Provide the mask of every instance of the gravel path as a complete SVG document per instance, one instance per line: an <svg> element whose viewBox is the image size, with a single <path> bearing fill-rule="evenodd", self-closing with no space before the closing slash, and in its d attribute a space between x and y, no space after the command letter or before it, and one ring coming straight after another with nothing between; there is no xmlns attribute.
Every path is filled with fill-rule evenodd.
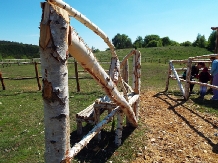
<svg viewBox="0 0 218 163"><path fill-rule="evenodd" d="M141 102L140 119L141 123L145 125L148 129L145 134L147 138L147 144L140 152L137 158L133 163L146 162L159 163L164 162L195 163L218 163L218 117L212 115L207 113L203 113L196 111L194 107L196 107L191 100L185 102L182 97L176 97L172 95L167 95L163 93L150 92L146 92L141 94Z"/></svg>

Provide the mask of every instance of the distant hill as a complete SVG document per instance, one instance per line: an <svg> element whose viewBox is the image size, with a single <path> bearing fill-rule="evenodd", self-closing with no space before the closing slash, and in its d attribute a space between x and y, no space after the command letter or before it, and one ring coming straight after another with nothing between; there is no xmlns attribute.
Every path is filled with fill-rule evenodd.
<svg viewBox="0 0 218 163"><path fill-rule="evenodd" d="M197 56L209 54L213 53L204 48L195 47L191 46L167 46L165 47L156 47L144 48L140 48L137 50L141 51L142 56L142 60L146 60L148 58L155 60L159 60L166 61L172 59L189 59L187 58L193 56ZM7 58L14 58L18 59L27 58L31 59L32 58L38 58L40 57L39 52L39 47L36 45L17 43L19 42L4 41L0 41L0 59L2 58L6 59ZM101 61L109 61L111 56L110 52L108 49L107 51L103 51L95 52L94 54L100 62ZM128 54L133 48L131 49L117 49L116 51L120 60L122 60L124 56Z"/></svg>
<svg viewBox="0 0 218 163"><path fill-rule="evenodd" d="M29 44L17 43L19 42L4 41L0 40L0 59L2 58L6 59L7 58L14 58L18 59L27 58L31 59L32 58L39 58L39 47L36 45Z"/></svg>
<svg viewBox="0 0 218 163"><path fill-rule="evenodd" d="M195 47L191 46L167 46L165 47L158 47L142 48L138 48L142 55L142 61L150 61L152 58L152 61L157 62L161 61L162 62L167 62L170 60L174 60L179 59L177 60L183 59L187 59L190 57L205 55L213 53L204 48ZM111 54L110 56L110 51L102 51L95 53L95 55L98 59L100 61L106 61L110 60ZM122 61L123 57L129 53L132 49L117 49L116 52L120 60Z"/></svg>

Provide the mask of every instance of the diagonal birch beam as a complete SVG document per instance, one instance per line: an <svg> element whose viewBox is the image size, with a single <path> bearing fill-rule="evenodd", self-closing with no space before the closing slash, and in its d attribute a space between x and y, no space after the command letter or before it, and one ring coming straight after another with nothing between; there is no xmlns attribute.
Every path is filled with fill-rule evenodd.
<svg viewBox="0 0 218 163"><path fill-rule="evenodd" d="M69 154L67 159L71 159L79 153L90 141L108 122L112 116L113 117L120 109L120 106L117 106L113 111L104 118L101 122L96 125L95 126L88 134L84 136L84 137L81 141L77 143L70 149ZM135 95L129 100L129 104L132 105L139 99L139 95Z"/></svg>
<svg viewBox="0 0 218 163"><path fill-rule="evenodd" d="M50 2L60 7L60 8L64 8L68 13L68 14L76 19L90 29L95 33L100 36L109 47L111 51L112 55L112 57L117 57L115 50L115 48L114 46L110 41L107 35L97 26L93 23L91 21L78 11L70 6L70 5L66 3L61 0L47 0Z"/></svg>
<svg viewBox="0 0 218 163"><path fill-rule="evenodd" d="M174 73L175 78L177 79L178 85L180 89L180 90L185 98L185 93L184 89L182 85L179 77L176 70L175 69L173 64L171 60L169 63L169 64L171 68L173 73Z"/></svg>
<svg viewBox="0 0 218 163"><path fill-rule="evenodd" d="M117 87L110 77L104 70L98 62L96 58L94 56L91 50L85 44L80 38L73 28L71 28L71 39L69 47L69 51L72 56L78 61L85 70L89 72L92 76L102 87L108 96L119 106L120 106L122 111L124 112L132 126L137 127L137 120L132 108L125 98L121 95L117 88Z"/></svg>
<svg viewBox="0 0 218 163"><path fill-rule="evenodd" d="M82 14L75 9L70 6L70 5L66 3L61 0L48 0L48 3L49 1L52 6L52 4L64 9L68 12L69 16L71 16L78 20L79 21L95 33L100 36L109 47L112 55L110 68L109 71L110 76L115 83L117 84L117 83L119 79L117 78L121 78L121 83L122 81L122 79L120 75L120 66L118 57L115 51L115 47L114 46L110 41L107 35L97 26L93 23L87 18ZM121 87L123 86L122 84Z"/></svg>

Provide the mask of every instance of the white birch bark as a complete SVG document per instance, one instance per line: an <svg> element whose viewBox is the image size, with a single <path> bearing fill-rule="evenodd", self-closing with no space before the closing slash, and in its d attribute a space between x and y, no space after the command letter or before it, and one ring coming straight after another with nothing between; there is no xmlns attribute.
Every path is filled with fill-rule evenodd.
<svg viewBox="0 0 218 163"><path fill-rule="evenodd" d="M99 123L90 131L89 132L82 140L74 145L71 149L68 156L68 159L70 159L77 155L92 139L97 133L98 135L98 133L108 122L111 118L112 117L114 116L119 109L120 108L119 106L117 107L107 116Z"/></svg>
<svg viewBox="0 0 218 163"><path fill-rule="evenodd" d="M118 105L116 108L112 110L110 114L104 118L101 122L96 125L95 126L90 132L89 130L89 133L85 136L84 137L81 141L75 144L71 149L68 156L68 159L70 159L77 155L92 139L110 120L120 109L120 108ZM129 100L129 104L132 105L139 99L139 95L136 95L132 96Z"/></svg>
<svg viewBox="0 0 218 163"><path fill-rule="evenodd" d="M180 90L184 97L185 97L185 92L179 77L176 70L175 69L173 63L171 61L169 62L172 72L173 72L176 79L177 79L178 85L180 89Z"/></svg>
<svg viewBox="0 0 218 163"><path fill-rule="evenodd" d="M117 127L115 133L115 145L120 146L122 141L122 137L123 125L123 119L124 115L122 111L118 111L117 114Z"/></svg>
<svg viewBox="0 0 218 163"><path fill-rule="evenodd" d="M59 163L67 158L70 148L70 136L69 113L69 104L68 97L69 99L68 88L68 78L67 59L68 43L67 43L69 24L47 3L42 3L42 7L43 11L42 18L40 26L40 47L41 69L43 85L42 93L44 106L44 113L45 135L45 163Z"/></svg>
<svg viewBox="0 0 218 163"><path fill-rule="evenodd" d="M50 0L50 2L54 3L54 4L59 6L59 7L63 8L67 11L69 15L73 17L79 21L94 32L95 33L100 36L109 47L111 51L112 55L112 57L117 57L114 46L111 42L107 35L97 26L93 23L87 18L82 14L75 9L70 6L70 5L66 3L61 0Z"/></svg>
<svg viewBox="0 0 218 163"><path fill-rule="evenodd" d="M72 37L71 43L69 46L69 51L72 56L80 63L83 68L89 72L98 83L102 86L106 93L117 105L121 107L121 108L128 118L132 126L136 127L137 125L137 121L134 113L132 108L128 103L124 97L120 95L120 93L117 88L115 84L112 80L100 65L97 61L92 52L84 43L83 41L74 30L75 29L71 29L71 39Z"/></svg>

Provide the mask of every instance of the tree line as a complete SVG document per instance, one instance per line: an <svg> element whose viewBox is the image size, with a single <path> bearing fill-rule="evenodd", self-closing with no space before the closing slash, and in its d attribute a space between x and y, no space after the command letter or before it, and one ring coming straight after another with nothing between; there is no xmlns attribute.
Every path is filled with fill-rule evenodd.
<svg viewBox="0 0 218 163"><path fill-rule="evenodd" d="M116 49L135 48L159 47L174 46L190 46L204 48L212 52L214 52L215 47L216 35L216 31L212 31L212 32L207 40L204 35L198 34L196 38L193 42L187 41L180 43L170 39L169 37L165 37L161 38L160 36L154 34L150 35L146 35L143 39L143 37L139 35L133 43L130 38L125 34L119 34L119 33L112 38L112 42L114 45ZM27 44L20 43L11 41L6 41L0 40L0 59L5 58L11 58L22 59L29 58L27 59L35 58L39 58L39 48L37 45ZM92 46L92 51L95 52L101 51L100 50L93 47Z"/></svg>
<svg viewBox="0 0 218 163"><path fill-rule="evenodd" d="M186 41L181 43L175 42L177 41L172 40L168 37L165 37L161 38L160 36L156 35L147 35L143 38L142 36L138 36L134 42L132 43L131 39L128 36L124 34L119 34L119 33L112 39L112 43L113 43L116 49L135 48L157 47L174 46L190 46L204 48L212 52L214 52L215 47L216 35L216 31L213 31L207 40L206 39L204 35L198 34L195 41L191 42L190 41Z"/></svg>
<svg viewBox="0 0 218 163"><path fill-rule="evenodd" d="M37 45L27 44L20 43L11 41L0 41L0 59L5 58L9 58L24 59L39 58L39 47Z"/></svg>

